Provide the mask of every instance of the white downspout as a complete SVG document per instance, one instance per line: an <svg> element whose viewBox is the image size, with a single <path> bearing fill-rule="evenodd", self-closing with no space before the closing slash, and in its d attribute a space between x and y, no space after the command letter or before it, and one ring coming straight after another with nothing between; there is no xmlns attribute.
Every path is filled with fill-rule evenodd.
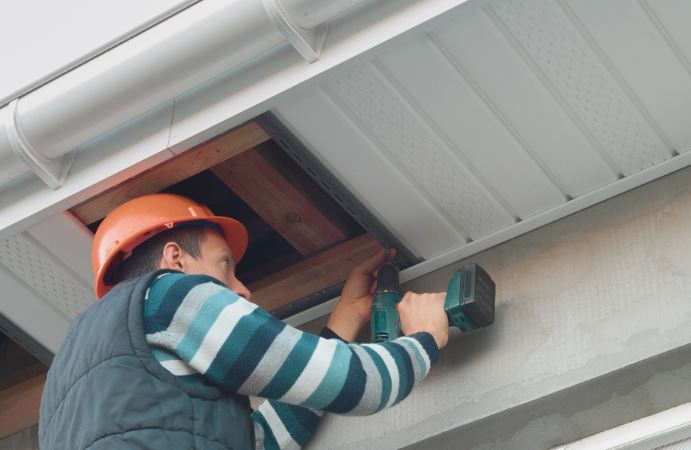
<svg viewBox="0 0 691 450"><path fill-rule="evenodd" d="M61 185L71 165L74 150L90 140L203 83L248 61L285 42L289 42L310 63L318 58L325 35L327 21L364 0L204 0L130 40L63 75L0 109L0 120L5 123L0 128L0 189L32 170L53 189Z"/></svg>

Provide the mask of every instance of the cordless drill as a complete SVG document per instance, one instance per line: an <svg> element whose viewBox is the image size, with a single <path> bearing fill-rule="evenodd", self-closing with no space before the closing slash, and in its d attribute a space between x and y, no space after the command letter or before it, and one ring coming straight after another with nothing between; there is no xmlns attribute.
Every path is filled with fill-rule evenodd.
<svg viewBox="0 0 691 450"><path fill-rule="evenodd" d="M494 322L495 290L495 283L483 268L473 262L463 266L453 274L446 291L445 308L450 326L456 326L464 333L488 326ZM401 336L400 321L396 306L402 299L399 287L398 267L392 263L385 263L379 268L377 289L373 299L371 313L372 341L381 342Z"/></svg>

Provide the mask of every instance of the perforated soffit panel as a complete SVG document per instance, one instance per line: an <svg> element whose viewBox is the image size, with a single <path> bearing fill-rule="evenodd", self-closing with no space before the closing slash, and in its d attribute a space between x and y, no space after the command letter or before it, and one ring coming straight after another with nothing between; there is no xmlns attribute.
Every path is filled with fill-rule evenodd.
<svg viewBox="0 0 691 450"><path fill-rule="evenodd" d="M691 2L683 0L500 0L469 2L412 35L408 35L375 56L317 87L284 101L272 112L312 150L313 154L419 257L448 263L690 164L691 160L691 29L686 25L691 15Z"/></svg>
<svg viewBox="0 0 691 450"><path fill-rule="evenodd" d="M685 0L554 0L470 1L427 26L401 37L363 62L335 74L319 87L308 87L283 101L272 111L359 200L409 249L426 260L401 274L404 280L434 269L685 166L691 162L691 29L687 26L691 4ZM59 214L0 244L0 311L47 349L56 351L72 318L95 300L91 293L89 260L90 232L68 214Z"/></svg>
<svg viewBox="0 0 691 450"><path fill-rule="evenodd" d="M0 242L0 313L15 324L20 330L31 338L25 345L30 347L35 344L43 348L28 348L38 354L57 351L73 318L96 300L91 287L90 248L92 233L67 212L52 217L18 234Z"/></svg>

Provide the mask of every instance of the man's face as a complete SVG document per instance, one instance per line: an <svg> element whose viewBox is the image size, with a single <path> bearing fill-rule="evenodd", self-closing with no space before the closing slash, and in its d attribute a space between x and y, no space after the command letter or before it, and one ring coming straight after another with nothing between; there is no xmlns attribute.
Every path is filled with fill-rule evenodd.
<svg viewBox="0 0 691 450"><path fill-rule="evenodd" d="M224 238L216 232L209 229L205 230L206 235L206 239L201 242L200 247L201 257L197 259L186 253L181 257L184 259L184 272L190 274L203 274L211 276L223 282L233 291L239 295L249 300L252 295L245 285L236 278L235 273L235 263L231 251Z"/></svg>

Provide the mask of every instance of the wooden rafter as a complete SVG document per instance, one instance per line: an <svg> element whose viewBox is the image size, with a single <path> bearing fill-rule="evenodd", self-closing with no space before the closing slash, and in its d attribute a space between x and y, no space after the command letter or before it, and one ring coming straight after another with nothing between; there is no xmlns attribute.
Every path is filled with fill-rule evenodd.
<svg viewBox="0 0 691 450"><path fill-rule="evenodd" d="M364 234L322 252L277 273L271 275L248 286L253 293L251 300L269 311L287 306L309 295L338 284L344 281L354 266L381 249L380 244L369 235Z"/></svg>
<svg viewBox="0 0 691 450"><path fill-rule="evenodd" d="M102 218L114 208L131 199L141 195L158 192L165 188L199 173L225 160L256 146L270 138L268 134L256 122L250 122L222 135L215 137L208 141L136 176L72 208L71 212L84 224L90 224Z"/></svg>
<svg viewBox="0 0 691 450"><path fill-rule="evenodd" d="M0 391L0 439L34 425L38 423L40 399L46 377L45 373Z"/></svg>
<svg viewBox="0 0 691 450"><path fill-rule="evenodd" d="M334 202L324 195L318 197L313 182L293 164L288 164L280 157L287 158L279 152L274 152L268 142L265 147L252 149L214 166L211 171L241 198L264 220L269 224L303 255L309 255L343 241L348 237L347 225L331 206Z"/></svg>

